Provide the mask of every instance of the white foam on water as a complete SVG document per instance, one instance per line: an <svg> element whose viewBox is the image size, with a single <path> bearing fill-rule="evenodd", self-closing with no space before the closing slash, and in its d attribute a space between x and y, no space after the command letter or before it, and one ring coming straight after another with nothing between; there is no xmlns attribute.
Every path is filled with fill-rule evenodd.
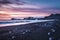
<svg viewBox="0 0 60 40"><path fill-rule="evenodd" d="M53 21L55 20L22 20L22 22L20 22L21 20L17 22L16 20L14 21L8 21L9 22L15 22L13 23L12 23L0 24L0 27L12 26L17 25L22 25L31 23L42 22ZM4 21L4 22L8 22L6 21ZM1 22L3 22L2 20Z"/></svg>

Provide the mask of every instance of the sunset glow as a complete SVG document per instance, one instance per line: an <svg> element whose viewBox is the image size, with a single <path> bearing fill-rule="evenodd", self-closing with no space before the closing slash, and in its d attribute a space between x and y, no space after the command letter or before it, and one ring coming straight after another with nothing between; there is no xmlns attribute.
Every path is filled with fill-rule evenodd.
<svg viewBox="0 0 60 40"><path fill-rule="evenodd" d="M24 17L45 17L45 16L49 16L49 14L44 14L44 13L41 13L41 14L40 13L35 13L35 12L4 12L4 11L2 11L0 12L0 16L2 16L0 18L3 17L3 18L7 18L8 17L8 18L15 18L15 17L18 17L18 18L24 18ZM9 16L9 17L8 17Z"/></svg>
<svg viewBox="0 0 60 40"><path fill-rule="evenodd" d="M43 17L48 16L52 13L60 13L60 9L59 11L60 8L58 6L60 5L57 5L57 7L53 1L52 3L54 3L54 5L52 4L53 5L49 4L47 4L49 3L45 4L46 2L43 1L39 2L41 1L35 1L31 0L33 1L29 0L28 2L28 0L24 0L21 2L19 2L21 1L17 2L14 0L10 1L10 0L8 1L12 3L3 4L2 2L0 5L1 5L0 10L0 19L6 19L19 17L18 18L33 17ZM23 3L25 1L27 2ZM44 2L42 3L40 2L42 2ZM31 4L31 2L32 2L32 3ZM57 2L57 4L58 4L58 3Z"/></svg>

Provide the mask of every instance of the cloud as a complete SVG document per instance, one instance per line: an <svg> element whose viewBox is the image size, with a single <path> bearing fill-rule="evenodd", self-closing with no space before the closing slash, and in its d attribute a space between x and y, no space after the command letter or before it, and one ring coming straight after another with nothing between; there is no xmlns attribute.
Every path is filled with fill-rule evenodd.
<svg viewBox="0 0 60 40"><path fill-rule="evenodd" d="M45 4L47 0L45 0L45 2L41 0L39 0L37 1L37 0L18 0L17 2L16 0L7 0L8 2L11 2L7 4L4 4L2 5L2 8L10 9L8 9L15 12L16 11L16 12L22 11L22 12L46 12L46 13L53 13L54 12L60 13L59 11L60 11L60 7L58 7L57 5L52 5L52 4L55 4L55 2L58 4L56 1L56 0L55 1L54 3L52 0L50 0L50 2L48 1L49 3ZM50 2L52 2L50 3ZM5 2L6 3L6 2ZM42 3L41 2L42 2ZM0 8L1 8L1 7ZM1 9L0 9L1 10Z"/></svg>
<svg viewBox="0 0 60 40"><path fill-rule="evenodd" d="M21 0L0 0L0 4L18 4L23 5L21 4L26 3Z"/></svg>
<svg viewBox="0 0 60 40"><path fill-rule="evenodd" d="M29 4L25 3L25 1L23 0L24 1L20 0L16 1L18 0L1 0L0 3L1 5L0 6L4 8L16 9L24 9L22 8L27 9L39 9L40 7L40 6Z"/></svg>
<svg viewBox="0 0 60 40"><path fill-rule="evenodd" d="M8 8L12 8L13 7L18 9L19 8L33 8L31 9L35 8L33 9L39 9L40 7L35 5L31 5L27 4L21 5L13 4L9 4L7 5L2 5L2 7Z"/></svg>
<svg viewBox="0 0 60 40"><path fill-rule="evenodd" d="M0 0L0 4L7 4L12 3L7 0Z"/></svg>

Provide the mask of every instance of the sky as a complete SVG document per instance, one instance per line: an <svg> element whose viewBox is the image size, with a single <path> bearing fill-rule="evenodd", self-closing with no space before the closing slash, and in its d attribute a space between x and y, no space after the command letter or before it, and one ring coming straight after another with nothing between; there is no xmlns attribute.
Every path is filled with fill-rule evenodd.
<svg viewBox="0 0 60 40"><path fill-rule="evenodd" d="M52 14L56 14L56 13L60 14L60 0L0 0L0 17L1 15L0 20L3 19L17 18L31 17L43 17L48 16ZM4 15L5 15L5 16L4 17Z"/></svg>

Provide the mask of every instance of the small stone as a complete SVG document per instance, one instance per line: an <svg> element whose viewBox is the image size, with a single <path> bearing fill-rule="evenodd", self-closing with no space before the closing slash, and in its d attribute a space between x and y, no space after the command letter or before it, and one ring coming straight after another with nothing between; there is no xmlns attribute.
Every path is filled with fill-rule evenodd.
<svg viewBox="0 0 60 40"><path fill-rule="evenodd" d="M9 31L9 33L12 33L12 31Z"/></svg>
<svg viewBox="0 0 60 40"><path fill-rule="evenodd" d="M51 36L49 39L50 40L52 40Z"/></svg>
<svg viewBox="0 0 60 40"><path fill-rule="evenodd" d="M54 31L55 33L55 29L51 29L53 33Z"/></svg>
<svg viewBox="0 0 60 40"><path fill-rule="evenodd" d="M50 32L48 32L48 35L50 35Z"/></svg>
<svg viewBox="0 0 60 40"><path fill-rule="evenodd" d="M12 36L12 39L16 38L14 37L16 36Z"/></svg>
<svg viewBox="0 0 60 40"><path fill-rule="evenodd" d="M22 33L25 34L25 32Z"/></svg>

